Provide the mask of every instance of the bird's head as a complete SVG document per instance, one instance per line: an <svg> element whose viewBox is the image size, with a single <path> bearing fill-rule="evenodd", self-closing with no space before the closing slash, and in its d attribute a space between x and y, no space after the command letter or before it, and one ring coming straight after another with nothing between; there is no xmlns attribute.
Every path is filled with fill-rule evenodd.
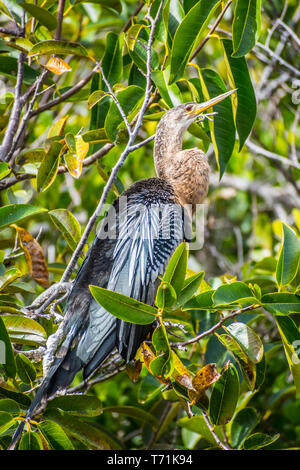
<svg viewBox="0 0 300 470"><path fill-rule="evenodd" d="M169 126L175 128L179 131L184 131L196 120L202 117L204 118L207 116L202 113L222 101L233 93L237 89L233 89L209 100L201 103L192 102L188 102L180 105L171 109L165 114L163 120L168 122Z"/></svg>

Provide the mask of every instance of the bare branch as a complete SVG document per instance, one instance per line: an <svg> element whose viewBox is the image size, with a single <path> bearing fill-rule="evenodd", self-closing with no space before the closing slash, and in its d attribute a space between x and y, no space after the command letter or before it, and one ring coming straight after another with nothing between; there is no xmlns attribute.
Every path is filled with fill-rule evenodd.
<svg viewBox="0 0 300 470"><path fill-rule="evenodd" d="M57 28L55 32L55 40L59 40L61 37L62 26L64 10L65 6L65 0L59 0L58 5L57 16L57 20L58 24Z"/></svg>
<svg viewBox="0 0 300 470"><path fill-rule="evenodd" d="M8 162L10 158L10 151L13 140L18 127L22 109L24 105L24 101L22 98L21 93L23 81L24 69L25 53L21 52L19 56L18 63L17 79L15 89L14 102L9 121L2 144L0 150L0 160Z"/></svg>
<svg viewBox="0 0 300 470"><path fill-rule="evenodd" d="M273 152L266 150L259 146L249 139L248 139L246 143L247 147L253 152L258 155L264 156L265 157L279 162L287 166L291 166L295 168L300 169L300 164L292 160L279 155Z"/></svg>

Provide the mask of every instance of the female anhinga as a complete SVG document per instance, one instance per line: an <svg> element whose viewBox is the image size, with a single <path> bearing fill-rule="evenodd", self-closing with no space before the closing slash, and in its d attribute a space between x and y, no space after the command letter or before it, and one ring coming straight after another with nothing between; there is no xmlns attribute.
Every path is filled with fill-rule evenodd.
<svg viewBox="0 0 300 470"><path fill-rule="evenodd" d="M192 208L203 201L208 191L209 179L209 167L206 156L197 148L182 150L182 140L185 131L204 111L229 96L234 89L217 97L203 103L185 103L167 111L157 126L154 149L154 158L157 177L142 180L136 183L121 195L111 207L76 277L66 305L64 338L56 352L55 358L46 375L26 415L26 420L30 419L41 401L54 395L57 391L66 389L78 371L82 369L84 378L89 378L107 357L115 347L127 362L133 359L140 345L153 329L152 325L137 325L119 320L108 312L95 301L90 292L89 285L96 285L112 290L153 305L157 288L159 284L158 276L163 274L170 258L176 248L185 238L183 206L188 205ZM14 447L22 432L24 420L15 432L10 449Z"/></svg>

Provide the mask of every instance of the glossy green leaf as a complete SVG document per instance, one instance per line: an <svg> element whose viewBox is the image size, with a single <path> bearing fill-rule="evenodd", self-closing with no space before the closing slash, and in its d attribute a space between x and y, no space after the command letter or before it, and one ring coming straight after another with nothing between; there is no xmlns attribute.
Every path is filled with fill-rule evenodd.
<svg viewBox="0 0 300 470"><path fill-rule="evenodd" d="M180 90L176 83L170 85L168 84L169 78L169 68L162 71L158 69L152 73L152 78L155 84L158 89L161 96L167 105L167 106L171 108L178 105L182 103L182 99Z"/></svg>
<svg viewBox="0 0 300 470"><path fill-rule="evenodd" d="M65 239L72 250L75 250L80 240L81 236L81 228L79 223L75 217L71 212L66 209L56 209L48 213L51 219L56 226L62 233Z"/></svg>
<svg viewBox="0 0 300 470"><path fill-rule="evenodd" d="M162 282L158 288L156 296L155 305L160 309L168 308L175 304L177 298L176 293L172 285L166 282Z"/></svg>
<svg viewBox="0 0 300 470"><path fill-rule="evenodd" d="M158 425L158 421L156 417L154 415L143 409L135 406L108 406L102 409L103 414L104 413L109 412L116 413L131 417L139 421L141 421L144 423L148 423L152 425L150 426L157 427Z"/></svg>
<svg viewBox="0 0 300 470"><path fill-rule="evenodd" d="M89 287L92 294L96 301L109 312L118 318L125 321L138 324L150 324L156 319L157 310L153 307L119 293L96 286L90 285Z"/></svg>
<svg viewBox="0 0 300 470"><path fill-rule="evenodd" d="M13 350L5 324L3 321L2 316L0 316L0 364L4 369L8 377L14 378L16 374L16 365Z"/></svg>
<svg viewBox="0 0 300 470"><path fill-rule="evenodd" d="M77 416L97 416L102 413L102 408L100 400L97 397L88 395L70 395L68 396L63 396L57 397L50 401L47 406L48 409L57 409L62 410L65 414L69 414Z"/></svg>
<svg viewBox="0 0 300 470"><path fill-rule="evenodd" d="M231 352L238 362L240 366L243 375L249 388L249 389L253 391L256 383L256 365L248 356L244 351L240 345L234 338L227 334L219 334L215 333L220 342Z"/></svg>
<svg viewBox="0 0 300 470"><path fill-rule="evenodd" d="M152 342L155 348L156 353L157 357L151 361L150 366L150 370L154 376L159 377L167 377L172 373L173 367L172 355L166 331L165 327L161 323L154 331L152 337Z"/></svg>
<svg viewBox="0 0 300 470"><path fill-rule="evenodd" d="M259 33L260 23L260 0L237 0L234 12L234 16L232 29L233 45L234 50L232 55L235 57L245 56L254 46L256 42L256 39Z"/></svg>
<svg viewBox="0 0 300 470"><path fill-rule="evenodd" d="M121 91L117 95L118 100L124 112L127 116L133 112L134 110L138 111L138 105L143 98L144 94L144 90L142 88L132 85ZM115 103L112 102L105 120L105 126L104 124L105 131L109 139L113 142L117 136L118 131L118 127L123 121L122 117Z"/></svg>
<svg viewBox="0 0 300 470"><path fill-rule="evenodd" d="M171 63L170 84L177 80L182 76L192 53L194 45L199 42L202 33L205 29L212 15L215 11L220 2L219 0L199 0L189 11L183 19L177 29L174 38L171 53Z"/></svg>
<svg viewBox="0 0 300 470"><path fill-rule="evenodd" d="M179 426L190 430L191 431L201 435L202 437L212 444L215 445L216 443L215 439L207 425L202 415L195 415L190 418L188 417L181 418L179 421ZM220 435L219 428L217 428L219 427L215 428L215 432Z"/></svg>
<svg viewBox="0 0 300 470"><path fill-rule="evenodd" d="M143 404L154 399L155 397L160 396L162 388L166 386L165 385L161 383L151 374L147 374L141 381L138 388L138 401Z"/></svg>
<svg viewBox="0 0 300 470"><path fill-rule="evenodd" d="M43 450L43 447L42 442L40 438L37 434L32 431L27 431L22 437L20 441L18 449L21 450L32 450L36 451L39 450Z"/></svg>
<svg viewBox="0 0 300 470"><path fill-rule="evenodd" d="M257 107L255 94L248 68L247 63L244 57L238 58L232 57L232 42L228 39L223 39L222 42L224 49L225 62L230 85L237 90L232 99L236 127L239 138L239 151L241 150L252 129L256 116Z"/></svg>
<svg viewBox="0 0 300 470"><path fill-rule="evenodd" d="M132 59L134 63L143 73L147 73L147 53L146 49L147 45L147 42L141 39L138 39L140 40L135 42L134 49L129 51L129 54ZM151 70L154 71L158 69L159 65L159 59L156 51L152 47L151 52Z"/></svg>
<svg viewBox="0 0 300 470"><path fill-rule="evenodd" d="M232 447L236 448L240 448L247 437L258 423L259 420L257 412L254 408L246 407L239 411L233 420L231 427L231 443Z"/></svg>
<svg viewBox="0 0 300 470"><path fill-rule="evenodd" d="M15 80L16 78L18 67L18 60L14 57L0 55L0 70L1 74L8 76ZM39 75L40 74L36 70L29 66L25 62L24 67L24 84L28 85L32 85Z"/></svg>
<svg viewBox="0 0 300 470"><path fill-rule="evenodd" d="M215 292L214 290L209 290L195 296L187 302L184 306L184 310L194 309L198 310L213 310L214 308L213 296Z"/></svg>
<svg viewBox="0 0 300 470"><path fill-rule="evenodd" d="M263 345L259 337L254 330L250 328L247 324L239 322L234 322L227 326L222 325L224 330L233 338L235 339L252 362L257 363L261 361L264 352Z"/></svg>
<svg viewBox="0 0 300 470"><path fill-rule="evenodd" d="M109 32L106 37L106 47L104 55L102 61L102 66L104 74L107 80L112 87L115 84L120 82L122 77L123 69L122 49L124 41L124 33L118 34L113 32Z"/></svg>
<svg viewBox="0 0 300 470"><path fill-rule="evenodd" d="M300 239L297 235L294 230L287 225L283 223L282 225L283 231L282 241L277 265L276 274L276 279L279 286L287 285L293 280L297 273L299 267L300 259Z"/></svg>
<svg viewBox="0 0 300 470"><path fill-rule="evenodd" d="M183 242L177 247L172 256L165 271L162 281L162 283L167 283L171 284L175 291L178 296L184 284L186 274L188 258L188 254L189 252L187 243Z"/></svg>
<svg viewBox="0 0 300 470"><path fill-rule="evenodd" d="M27 149L20 153L17 157L16 161L19 165L23 165L27 163L32 163L41 162L45 156L46 152L44 148L36 148L34 149Z"/></svg>
<svg viewBox="0 0 300 470"><path fill-rule="evenodd" d="M30 56L49 55L53 54L62 55L67 55L71 54L79 56L84 56L88 57L88 53L84 46L78 43L68 41L52 40L47 40L38 43L33 46L28 55Z"/></svg>
<svg viewBox="0 0 300 470"><path fill-rule="evenodd" d="M4 323L11 340L11 341L19 344L38 345L45 345L47 336L45 330L39 323L32 319L21 315L0 315Z"/></svg>
<svg viewBox="0 0 300 470"><path fill-rule="evenodd" d="M39 424L39 431L43 436L53 450L74 450L74 446L63 429L56 423L52 421L47 420L43 421Z"/></svg>
<svg viewBox="0 0 300 470"><path fill-rule="evenodd" d="M233 364L229 364L228 368L225 369L218 381L214 383L210 400L209 409L209 415L213 425L223 425L232 419L237 403L239 395L239 379L237 371Z"/></svg>
<svg viewBox="0 0 300 470"><path fill-rule="evenodd" d="M243 444L243 449L246 450L257 450L266 447L275 442L279 439L280 435L281 434L276 434L273 436L268 435L263 433L256 433L246 438Z"/></svg>
<svg viewBox="0 0 300 470"><path fill-rule="evenodd" d="M184 284L177 298L176 307L177 308L185 304L197 291L203 279L204 275L204 271L195 274L186 279L185 278Z"/></svg>
<svg viewBox="0 0 300 470"><path fill-rule="evenodd" d="M293 319L287 316L276 315L275 319L281 337L289 367L296 387L297 393L300 393L300 333L298 328L296 324Z"/></svg>
<svg viewBox="0 0 300 470"><path fill-rule="evenodd" d="M45 416L52 421L53 421L62 427L67 434L74 437L86 445L99 450L119 449L122 447L118 443L117 439L112 439L108 433L101 430L99 426L96 427L68 414L63 413L62 411L51 408L45 412Z"/></svg>
<svg viewBox="0 0 300 470"><path fill-rule="evenodd" d="M20 411L20 407L17 402L11 399L7 398L8 399L0 399L0 410L1 412L4 411L8 413L13 414L19 415L21 410Z"/></svg>
<svg viewBox="0 0 300 470"><path fill-rule="evenodd" d="M46 209L31 205L27 204L10 204L4 206L0 208L0 226L1 228L6 226L20 221L26 218L46 211Z"/></svg>
<svg viewBox="0 0 300 470"><path fill-rule="evenodd" d="M0 434L4 433L6 431L12 427L15 423L15 421L11 415L7 412L3 411L0 411Z"/></svg>
<svg viewBox="0 0 300 470"><path fill-rule="evenodd" d="M7 398L13 400L19 404L22 408L26 410L30 405L31 401L29 397L23 393L15 392L6 388L2 387L0 387L0 397L3 398Z"/></svg>
<svg viewBox="0 0 300 470"><path fill-rule="evenodd" d="M16 355L16 360L17 372L20 378L24 383L28 384L32 384L33 382L36 378L36 372L35 368L32 363L24 354L20 353Z"/></svg>
<svg viewBox="0 0 300 470"><path fill-rule="evenodd" d="M4 162L0 162L0 180L4 178L11 173L11 169L8 164Z"/></svg>
<svg viewBox="0 0 300 470"><path fill-rule="evenodd" d="M121 13L122 7L121 2L118 0L71 0L70 3L75 5L81 3L92 3L101 5L105 8L112 9L116 11L117 13Z"/></svg>
<svg viewBox="0 0 300 470"><path fill-rule="evenodd" d="M92 143L100 143L110 142L110 141L107 136L104 128L99 128L101 129L95 129L88 131L83 134L82 133L82 137L85 142Z"/></svg>
<svg viewBox="0 0 300 470"><path fill-rule="evenodd" d="M295 294L289 293L283 293L273 292L275 293L270 293L263 295L261 301L263 308L264 308L271 313L276 314L280 314L285 315L295 313L300 313L300 296Z"/></svg>
<svg viewBox="0 0 300 470"><path fill-rule="evenodd" d="M222 305L226 304L237 303L241 301L247 301L249 298L249 303L255 302L257 300L253 296L253 292L248 286L248 285L240 281L236 281L229 284L223 285L217 288L213 296L213 300L215 305Z"/></svg>
<svg viewBox="0 0 300 470"><path fill-rule="evenodd" d="M235 142L235 126L232 107L231 97L230 96L225 99L213 107L213 111L219 113L212 118L214 119L209 121L209 126L215 154L219 171L220 180L224 173L233 151ZM204 96L206 100L217 96L227 91L226 87L222 79L218 73L210 69L201 69L200 77Z"/></svg>
<svg viewBox="0 0 300 470"><path fill-rule="evenodd" d="M47 10L34 4L23 2L22 1L21 5L24 10L28 12L32 16L38 20L40 24L44 25L46 27L51 31L56 29L58 24L57 21L56 17Z"/></svg>
<svg viewBox="0 0 300 470"><path fill-rule="evenodd" d="M42 161L38 171L37 178L37 191L44 191L50 187L56 177L60 159L60 153L63 146L61 142L53 141L49 150Z"/></svg>

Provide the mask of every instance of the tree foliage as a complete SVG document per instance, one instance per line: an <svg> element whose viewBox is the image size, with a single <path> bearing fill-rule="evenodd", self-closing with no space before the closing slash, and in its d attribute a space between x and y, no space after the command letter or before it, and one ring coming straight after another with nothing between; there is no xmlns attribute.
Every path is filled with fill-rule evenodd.
<svg viewBox="0 0 300 470"><path fill-rule="evenodd" d="M153 307L96 286L89 286L94 298L116 317L138 324L157 323L151 340L142 344L135 361L125 366L117 355L113 355L87 384L78 373L66 395L51 399L41 414L29 422L18 449L204 449L211 448L256 450L299 447L300 340L299 323L300 303L299 108L299 43L300 13L298 2L247 0L157 0L138 3L131 0L90 1L70 0L5 1L0 2L0 72L1 76L0 125L0 447L5 450L18 423L24 415L43 376L42 361L48 338L55 333L62 319L66 295L94 235L106 207L134 181L155 175L152 157L156 123L166 110L186 101L204 101L235 87L236 93L214 107L213 118L192 124L184 138L185 147L199 147L207 153L212 171L206 207L203 248L194 250L183 242L173 254L159 287Z"/></svg>

